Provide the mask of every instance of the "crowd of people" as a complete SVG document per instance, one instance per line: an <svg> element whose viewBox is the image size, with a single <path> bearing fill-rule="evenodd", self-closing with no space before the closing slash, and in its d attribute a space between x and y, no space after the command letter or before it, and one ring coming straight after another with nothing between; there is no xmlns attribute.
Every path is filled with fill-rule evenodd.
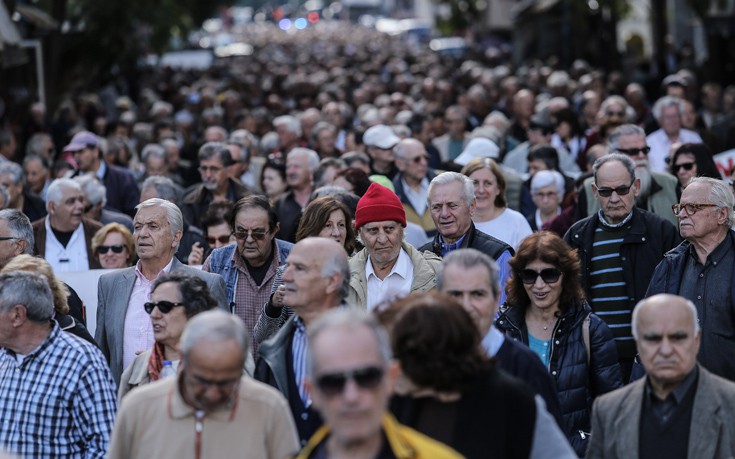
<svg viewBox="0 0 735 459"><path fill-rule="evenodd" d="M0 129L0 449L22 458L82 457L425 458L607 458L612 457L729 458L735 451L735 284L735 199L729 171L712 156L735 146L735 87L697 81L696 73L686 69L662 79L660 94L647 96L641 85L616 73L607 75L580 62L565 70L537 63L514 67L491 56L459 62L368 29L334 23L287 35L261 29L246 37L255 47L251 56L218 61L208 70L153 69L140 80L140 97L130 98L113 87L68 98L50 118L41 103ZM95 327L90 334L84 304L58 273L108 269L99 279Z"/></svg>

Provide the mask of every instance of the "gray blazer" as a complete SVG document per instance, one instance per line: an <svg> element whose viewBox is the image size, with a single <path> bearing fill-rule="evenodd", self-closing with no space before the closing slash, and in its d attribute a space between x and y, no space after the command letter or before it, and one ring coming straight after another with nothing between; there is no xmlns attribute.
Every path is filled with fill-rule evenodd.
<svg viewBox="0 0 735 459"><path fill-rule="evenodd" d="M699 377L694 402L687 457L691 459L732 458L735 454L735 423L731 422L735 415L735 383L716 376L699 365ZM640 416L645 390L645 377L624 387L599 397L594 401L591 423L592 429L586 459L604 458L639 459L639 438Z"/></svg>
<svg viewBox="0 0 735 459"><path fill-rule="evenodd" d="M123 345L125 316L136 278L134 266L114 272L105 274L100 277L98 285L98 304L96 324L95 340L110 364L110 368L115 382L119 385L121 375L123 371ZM218 274L208 273L185 265L174 257L171 272L178 271L204 279L207 283L212 295L217 301L219 307L229 312L226 299L224 279Z"/></svg>

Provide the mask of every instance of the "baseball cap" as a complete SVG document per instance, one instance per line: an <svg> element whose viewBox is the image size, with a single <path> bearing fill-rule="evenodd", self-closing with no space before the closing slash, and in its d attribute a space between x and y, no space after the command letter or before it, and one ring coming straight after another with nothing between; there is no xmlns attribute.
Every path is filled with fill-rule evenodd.
<svg viewBox="0 0 735 459"><path fill-rule="evenodd" d="M63 148L63 152L73 152L80 151L86 148L95 148L99 145L99 140L97 136L91 132L87 131L81 131L74 135L70 143Z"/></svg>
<svg viewBox="0 0 735 459"><path fill-rule="evenodd" d="M363 139L363 143L367 146L374 146L383 149L392 149L401 139L397 136L395 134L391 128L383 124L379 124L371 127L364 132Z"/></svg>

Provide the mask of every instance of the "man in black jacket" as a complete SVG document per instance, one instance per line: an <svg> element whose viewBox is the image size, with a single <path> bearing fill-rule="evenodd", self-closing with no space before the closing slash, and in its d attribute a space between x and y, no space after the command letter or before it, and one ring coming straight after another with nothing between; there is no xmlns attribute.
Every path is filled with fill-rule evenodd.
<svg viewBox="0 0 735 459"><path fill-rule="evenodd" d="M593 311L609 325L614 335L624 381L628 380L636 350L630 326L632 311L637 302L643 299L656 266L663 258L664 254L681 241L674 225L660 216L637 207L636 200L640 187L640 180L635 177L635 164L629 156L613 153L597 160L593 166L594 182L592 186L593 193L600 205L601 211L576 223L569 229L564 238L569 245L578 250L581 266L580 272L581 282Z"/></svg>
<svg viewBox="0 0 735 459"><path fill-rule="evenodd" d="M497 262L500 270L500 285L505 285L510 273L508 261L514 254L512 247L501 241L476 229L472 221L472 216L476 206L473 182L465 175L454 172L444 172L433 179L429 185L428 192L428 202L430 211L438 232L433 241L421 247L420 251L430 251L442 257L454 250L462 248L474 248L487 255ZM501 289L499 301L502 305L505 300L505 290Z"/></svg>

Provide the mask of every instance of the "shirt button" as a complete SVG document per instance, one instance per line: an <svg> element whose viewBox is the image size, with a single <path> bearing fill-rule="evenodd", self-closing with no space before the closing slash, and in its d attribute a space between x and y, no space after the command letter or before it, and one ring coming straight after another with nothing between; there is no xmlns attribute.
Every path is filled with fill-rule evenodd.
<svg viewBox="0 0 735 459"><path fill-rule="evenodd" d="M561 341L557 340L556 339L555 344L559 345L561 343L559 342Z"/></svg>
<svg viewBox="0 0 735 459"><path fill-rule="evenodd" d="M305 412L301 414L302 421L303 420L307 420L309 416L308 413Z"/></svg>
<svg viewBox="0 0 735 459"><path fill-rule="evenodd" d="M554 377L557 373L557 371L552 371L552 375L554 375Z"/></svg>
<svg viewBox="0 0 735 459"><path fill-rule="evenodd" d="M699 277L702 278L704 277L704 274L702 273L701 272Z"/></svg>
<svg viewBox="0 0 735 459"><path fill-rule="evenodd" d="M702 298L702 296L700 295L697 297L700 301Z"/></svg>

